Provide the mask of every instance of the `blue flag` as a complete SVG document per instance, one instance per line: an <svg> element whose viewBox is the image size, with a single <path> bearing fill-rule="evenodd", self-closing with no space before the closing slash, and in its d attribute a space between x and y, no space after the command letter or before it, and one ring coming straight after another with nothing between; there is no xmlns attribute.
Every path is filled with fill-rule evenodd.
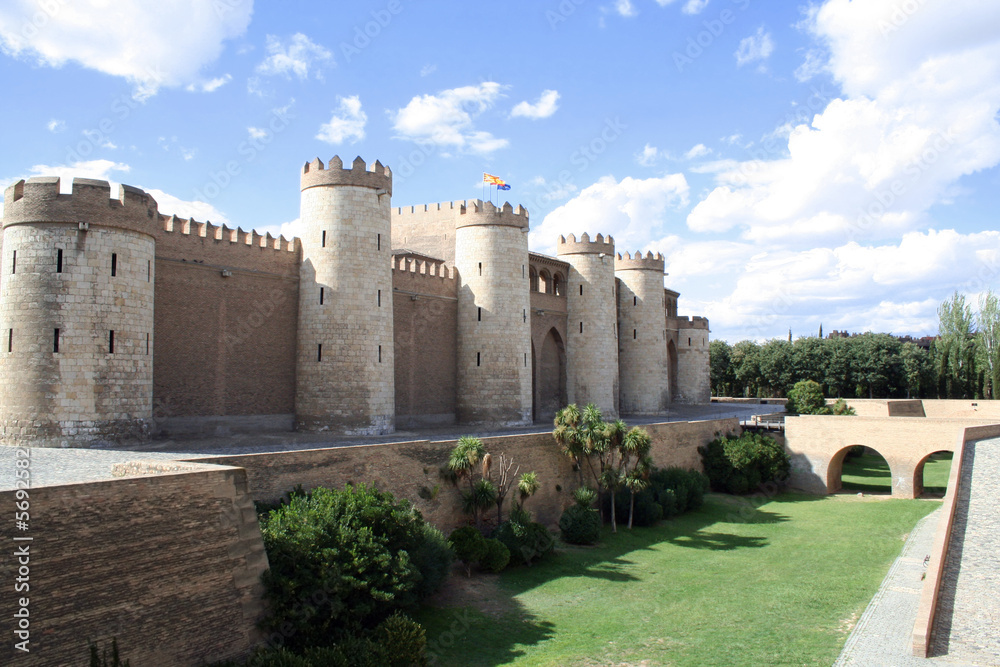
<svg viewBox="0 0 1000 667"><path fill-rule="evenodd" d="M510 185L505 183L505 184L497 186L499 191L500 190L507 191L511 189Z"/></svg>

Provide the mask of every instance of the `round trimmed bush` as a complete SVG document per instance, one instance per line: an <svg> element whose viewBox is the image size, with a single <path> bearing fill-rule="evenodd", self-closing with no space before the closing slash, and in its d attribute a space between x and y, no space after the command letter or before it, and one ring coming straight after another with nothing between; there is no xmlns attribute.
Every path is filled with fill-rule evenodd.
<svg viewBox="0 0 1000 667"><path fill-rule="evenodd" d="M478 562L483 556L486 548L484 537L474 526L463 526L453 531L448 538L457 558L464 563L469 575L471 565Z"/></svg>
<svg viewBox="0 0 1000 667"><path fill-rule="evenodd" d="M511 558L511 554L509 550L503 543L496 539L491 538L484 540L485 549L483 554L479 561L479 566L483 569L494 573L498 573L504 570L507 566Z"/></svg>
<svg viewBox="0 0 1000 667"><path fill-rule="evenodd" d="M383 664L393 667L407 667L426 664L426 631L421 625L403 613L398 612L390 616L377 627L371 637L372 642L379 646L381 655L384 660Z"/></svg>
<svg viewBox="0 0 1000 667"><path fill-rule="evenodd" d="M559 524L562 540L570 544L589 545L596 544L600 537L601 520L596 509L583 506L579 504L574 504L566 509L560 519Z"/></svg>

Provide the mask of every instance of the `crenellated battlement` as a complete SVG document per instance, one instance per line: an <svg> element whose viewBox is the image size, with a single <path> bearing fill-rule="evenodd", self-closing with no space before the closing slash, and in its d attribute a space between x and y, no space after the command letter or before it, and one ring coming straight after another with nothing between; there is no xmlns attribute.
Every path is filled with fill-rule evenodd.
<svg viewBox="0 0 1000 667"><path fill-rule="evenodd" d="M456 274L454 267L448 267L443 261L439 261L418 259L405 255L394 255L391 261L393 271L398 272L444 279L455 280Z"/></svg>
<svg viewBox="0 0 1000 667"><path fill-rule="evenodd" d="M568 237L560 236L557 245L557 255L584 254L602 254L614 256L615 252L614 240L612 236L603 237L599 232L592 241L587 232L583 232L578 242L574 234L570 234Z"/></svg>
<svg viewBox="0 0 1000 667"><path fill-rule="evenodd" d="M687 317L689 316L680 316L676 317L671 317L667 318L667 322L668 328L673 328L679 330L685 330L689 329L698 330L709 330L709 322L707 318L699 316Z"/></svg>
<svg viewBox="0 0 1000 667"><path fill-rule="evenodd" d="M644 257L640 251L636 251L634 255L627 252L623 254L617 253L615 271L632 270L650 270L664 272L665 262L663 255L660 253L647 252Z"/></svg>
<svg viewBox="0 0 1000 667"><path fill-rule="evenodd" d="M167 234L178 234L184 236L193 236L227 243L232 246L241 246L249 248L259 248L280 251L293 252L297 249L298 239L289 240L282 236L274 237L269 233L262 235L253 230L245 231L240 228L230 228L226 225L214 225L208 221L202 222L197 221L193 218L185 219L175 215L169 216L161 215L162 231Z"/></svg>
<svg viewBox="0 0 1000 667"><path fill-rule="evenodd" d="M502 207L497 207L491 202L485 202L478 200L467 200L459 212L459 216L456 222L456 228L472 226L508 226L526 229L529 227L529 215L527 209L520 205L515 209L509 202L505 202Z"/></svg>
<svg viewBox="0 0 1000 667"><path fill-rule="evenodd" d="M392 195L392 171L377 160L369 167L360 156L356 157L350 168L344 168L343 163L339 156L333 156L325 167L323 162L318 158L304 164L302 169L300 182L301 190L305 190L312 187L336 185L347 185L371 188Z"/></svg>
<svg viewBox="0 0 1000 667"><path fill-rule="evenodd" d="M44 223L67 223L75 225L82 223L98 226L126 229L150 235L155 233L155 223L158 217L157 204L154 198L141 189L120 184L116 198L112 198L110 184L106 181L82 178L73 178L71 194L60 194L61 179L57 177L34 177L13 184L6 189L3 227L19 224Z"/></svg>

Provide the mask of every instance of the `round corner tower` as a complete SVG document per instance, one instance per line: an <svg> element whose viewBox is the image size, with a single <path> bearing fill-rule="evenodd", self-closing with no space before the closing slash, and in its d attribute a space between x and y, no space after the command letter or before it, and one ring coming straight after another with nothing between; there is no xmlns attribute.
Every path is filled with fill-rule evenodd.
<svg viewBox="0 0 1000 667"><path fill-rule="evenodd" d="M303 167L301 178L302 261L300 271L295 411L297 427L304 430L332 429L356 434L384 434L394 432L394 347L390 221L392 178L390 170L376 161L369 170L359 156L347 170L335 155L326 168L318 158Z"/></svg>
<svg viewBox="0 0 1000 667"><path fill-rule="evenodd" d="M159 219L156 200L141 190L122 185L115 200L106 181L74 178L71 194L60 194L60 178L34 178L11 185L5 192L0 302L0 435L5 443L54 447L149 438L152 425L155 226Z"/></svg>
<svg viewBox="0 0 1000 667"><path fill-rule="evenodd" d="M638 251L633 255L617 255L615 271L620 283L618 299L620 391L620 406L622 414L654 414L663 412L670 403L667 352L664 278L664 258L659 254L647 253L645 257Z"/></svg>
<svg viewBox="0 0 1000 667"><path fill-rule="evenodd" d="M585 232L578 242L574 235L558 238L557 255L570 265L567 283L567 400L582 406L593 402L606 418L618 418L619 369L617 333L617 310L615 296L615 256L614 239L609 235L606 239L599 233L593 241Z"/></svg>
<svg viewBox="0 0 1000 667"><path fill-rule="evenodd" d="M515 211L508 202L500 210L491 203L475 200L462 207L456 219L455 263L458 273L458 344L457 415L460 422L499 425L531 424L532 418L531 347L527 269L528 261L528 212L519 206Z"/></svg>

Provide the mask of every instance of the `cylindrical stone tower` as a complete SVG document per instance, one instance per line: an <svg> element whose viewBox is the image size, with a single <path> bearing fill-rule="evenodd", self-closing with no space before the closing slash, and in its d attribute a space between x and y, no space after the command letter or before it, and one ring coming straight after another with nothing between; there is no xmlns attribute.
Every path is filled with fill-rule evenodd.
<svg viewBox="0 0 1000 667"><path fill-rule="evenodd" d="M456 220L456 267L459 275L458 294L458 338L457 414L459 422L498 425L531 424L532 411L531 350L528 277L527 211L519 206L516 212L508 202L500 209L476 199L467 203Z"/></svg>
<svg viewBox="0 0 1000 667"><path fill-rule="evenodd" d="M116 199L111 199L108 182L74 178L72 194L60 195L60 178L34 178L11 185L5 192L0 313L0 436L5 443L57 447L148 438L152 426L153 334L155 227L159 220L156 201L142 190L122 185Z"/></svg>
<svg viewBox="0 0 1000 667"><path fill-rule="evenodd" d="M334 430L358 434L384 434L394 432L393 304L390 229L391 172L376 161L369 170L359 156L347 170L338 157L332 158L327 169L319 159L305 165L301 177L302 266L300 271L296 395L296 424L300 430Z"/></svg>
<svg viewBox="0 0 1000 667"><path fill-rule="evenodd" d="M570 265L566 288L568 313L567 322L567 400L581 407L593 402L607 420L618 417L618 381L619 375L617 329L617 306L615 296L615 253L613 237L598 234L592 242L585 232L578 242L572 233L568 238L560 236L557 249L558 256Z"/></svg>
<svg viewBox="0 0 1000 667"><path fill-rule="evenodd" d="M669 403L669 382L668 377L664 279L664 258L658 253L655 257L649 252L644 258L638 250L634 256L617 254L615 270L619 283L618 306L620 389L620 406L622 414L655 414L665 411Z"/></svg>

